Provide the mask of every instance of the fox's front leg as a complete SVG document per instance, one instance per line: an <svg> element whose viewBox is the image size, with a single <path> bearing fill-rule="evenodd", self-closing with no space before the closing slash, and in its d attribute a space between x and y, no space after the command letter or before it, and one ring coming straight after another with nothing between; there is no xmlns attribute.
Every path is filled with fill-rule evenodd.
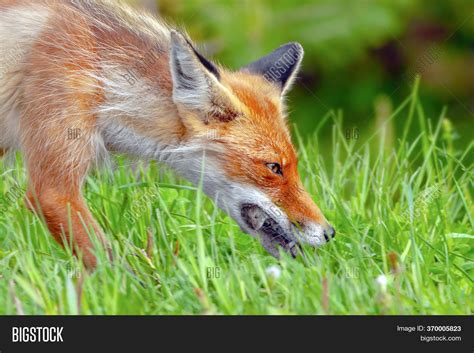
<svg viewBox="0 0 474 353"><path fill-rule="evenodd" d="M100 242L110 251L101 229L89 211L81 193L83 181L95 157L96 148L95 143L100 137L96 130L94 117L87 114L79 115L77 106L67 107L51 117L45 114L52 112L45 110L43 105L34 110L25 110L21 118L22 138L22 149L25 155L29 178L29 184L27 196L29 205L44 219L52 235L61 245L70 244L75 255L80 255L86 267L92 269L96 267L97 261L93 253L93 243L88 235L95 233L98 237Z"/></svg>

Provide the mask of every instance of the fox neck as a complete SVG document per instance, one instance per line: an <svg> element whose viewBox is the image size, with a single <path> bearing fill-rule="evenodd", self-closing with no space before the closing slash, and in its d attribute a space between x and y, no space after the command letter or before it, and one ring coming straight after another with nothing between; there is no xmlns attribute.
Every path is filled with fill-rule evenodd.
<svg viewBox="0 0 474 353"><path fill-rule="evenodd" d="M147 160L153 160L165 164L184 178L197 185L202 181L202 176L206 175L203 185L204 191L210 196L214 198L213 188L206 185L215 185L216 179L209 184L206 180L209 176L218 175L218 166L213 162L211 157L207 158L206 153L210 147L205 141L193 139L183 123L171 98L157 90L150 90L146 82L130 88L125 98L120 94L109 95L108 103L99 107L98 123L106 152L122 153L134 157Z"/></svg>
<svg viewBox="0 0 474 353"><path fill-rule="evenodd" d="M189 181L193 184L201 187L205 194L218 203L220 207L228 211L226 206L220 202L219 190L230 190L230 184L227 183L227 179L219 166L216 157L212 158L211 155L215 156L215 151L210 150L208 145L183 138L183 135L178 132L168 131L160 131L164 135L162 139L157 139L157 135L152 138L136 132L133 126L128 126L122 121L114 121L108 119L103 121L102 134L105 146L108 151L123 153L132 156L138 157L142 159L153 160L166 165L181 177ZM175 117L178 121L180 117Z"/></svg>
<svg viewBox="0 0 474 353"><path fill-rule="evenodd" d="M169 150L180 146L185 142L186 130L180 118L177 110L172 100L170 87L163 87L159 82L166 79L171 74L167 71L161 73L162 77L155 80L146 76L140 77L129 68L123 65L119 65L113 69L104 68L100 79L103 89L104 101L97 107L98 125L103 137L105 146L107 150L146 159L151 159L165 162L169 157Z"/></svg>

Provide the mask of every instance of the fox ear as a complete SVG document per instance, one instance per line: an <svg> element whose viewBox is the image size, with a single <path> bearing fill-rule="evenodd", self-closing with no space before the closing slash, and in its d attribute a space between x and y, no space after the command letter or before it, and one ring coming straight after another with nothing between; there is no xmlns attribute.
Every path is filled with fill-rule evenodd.
<svg viewBox="0 0 474 353"><path fill-rule="evenodd" d="M272 83L277 84L281 91L282 96L286 93L291 86L297 74L304 55L304 51L302 47L299 43L293 42L281 46L262 58L249 64L241 69L243 71L249 72L253 74L258 74L262 76L268 81Z"/></svg>
<svg viewBox="0 0 474 353"><path fill-rule="evenodd" d="M182 105L189 109L204 112L210 109L212 102L212 96L219 86L219 72L216 66L215 66L196 51L187 39L181 34L175 31L171 31L171 42L170 65L171 73L173 84L173 99L176 104Z"/></svg>

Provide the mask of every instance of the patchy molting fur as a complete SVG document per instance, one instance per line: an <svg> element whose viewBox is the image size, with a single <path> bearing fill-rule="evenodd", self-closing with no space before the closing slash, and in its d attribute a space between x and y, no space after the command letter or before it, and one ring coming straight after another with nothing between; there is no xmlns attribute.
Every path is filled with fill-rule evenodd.
<svg viewBox="0 0 474 353"><path fill-rule="evenodd" d="M81 225L85 224L106 244L99 227L90 214L80 192L85 175L92 165L108 157L109 152L119 152L166 163L180 175L196 184L202 181L204 191L237 221L243 230L251 234L256 234L241 217L240 208L243 203L252 203L266 209L268 205L281 210L278 221L281 227L295 238L313 245L325 243L323 235L327 222L302 186L296 171L296 157L285 121L285 110L280 89L259 76L244 72L231 72L219 67L219 78L206 71L193 52L188 39L173 31L161 21L114 1L68 0L0 0L0 65L6 72L0 76L0 149L21 149L25 155L30 179L28 198L30 207L41 210L52 233L60 243L62 234L73 238L87 265L93 268L96 264L88 234ZM280 160L287 171L287 184L270 175L261 160ZM66 207L72 208L74 234L69 234L64 228ZM66 139L69 129L79 129L79 139ZM22 55L9 55L16 60L9 62L6 54L19 49ZM143 65L146 55L152 55L152 64ZM216 139L208 139L209 130L217 131ZM284 88L285 92L294 79L294 74Z"/></svg>

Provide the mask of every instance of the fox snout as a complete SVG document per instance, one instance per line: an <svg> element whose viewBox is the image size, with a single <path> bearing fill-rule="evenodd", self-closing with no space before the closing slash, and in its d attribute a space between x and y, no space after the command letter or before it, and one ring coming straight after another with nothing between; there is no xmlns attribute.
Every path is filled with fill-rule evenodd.
<svg viewBox="0 0 474 353"><path fill-rule="evenodd" d="M318 247L330 241L336 234L335 229L327 221L309 195L305 194L303 199L300 198L294 206L299 206L294 208L278 206L273 201L265 201L260 203L256 201L243 202L240 206L240 216L244 222L243 230L259 238L264 248L271 254L278 258L280 248L292 255L295 258L304 243L314 247Z"/></svg>
<svg viewBox="0 0 474 353"><path fill-rule="evenodd" d="M335 237L336 233L335 229L330 225L329 225L327 230L324 230L324 236L326 240L327 241L328 241Z"/></svg>
<svg viewBox="0 0 474 353"><path fill-rule="evenodd" d="M301 242L311 244L309 245L318 246L333 239L336 233L334 228L329 223L318 207L312 199L308 192L299 188L300 194L295 200L291 200L291 205L289 205L289 216L292 221L293 225L296 229L296 234L301 237Z"/></svg>
<svg viewBox="0 0 474 353"><path fill-rule="evenodd" d="M328 242L334 238L336 234L335 228L328 223L325 225L321 225L317 223L311 222L307 222L300 224L294 225L296 229L295 231L296 235L302 243L306 243L313 246L319 246L324 244Z"/></svg>

